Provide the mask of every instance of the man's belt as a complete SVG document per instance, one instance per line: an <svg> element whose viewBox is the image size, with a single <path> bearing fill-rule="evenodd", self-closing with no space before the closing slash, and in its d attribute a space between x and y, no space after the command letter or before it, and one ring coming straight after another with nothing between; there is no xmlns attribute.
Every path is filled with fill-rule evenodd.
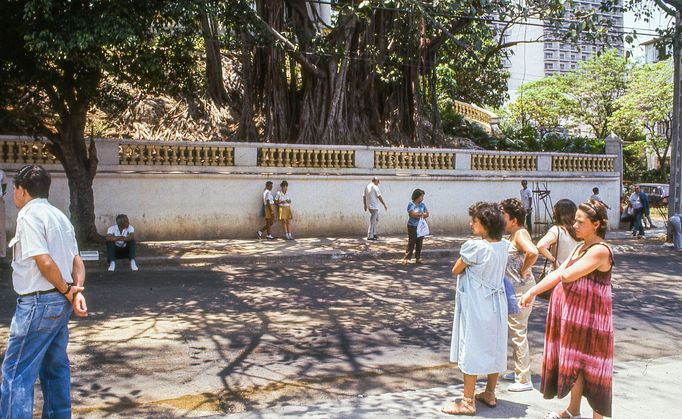
<svg viewBox="0 0 682 419"><path fill-rule="evenodd" d="M34 296L38 296L46 294L54 293L59 292L56 288L52 288L52 289L41 291L35 291L30 293L22 294L18 295L21 297Z"/></svg>

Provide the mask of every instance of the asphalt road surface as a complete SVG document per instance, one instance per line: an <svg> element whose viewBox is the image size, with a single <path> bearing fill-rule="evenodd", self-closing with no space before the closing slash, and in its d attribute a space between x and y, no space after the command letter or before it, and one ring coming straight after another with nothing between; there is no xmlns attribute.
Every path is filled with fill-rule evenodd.
<svg viewBox="0 0 682 419"><path fill-rule="evenodd" d="M198 416L333 399L447 385L462 381L461 373L448 362L454 303L454 280L449 273L453 260L433 260L423 266L403 266L391 261L345 260L325 263L295 259L269 264L245 261L212 267L149 267L134 273L121 268L117 273L91 272L86 285L91 318L72 320L70 354L72 365L74 417L173 417ZM649 359L682 354L682 330L679 326L679 314L682 310L682 254L667 251L663 254L617 254L614 280L614 323L616 331L615 361ZM4 351L15 300L6 270L0 283L0 354ZM539 301L531 314L530 335L533 366L537 373L541 362L546 302Z"/></svg>

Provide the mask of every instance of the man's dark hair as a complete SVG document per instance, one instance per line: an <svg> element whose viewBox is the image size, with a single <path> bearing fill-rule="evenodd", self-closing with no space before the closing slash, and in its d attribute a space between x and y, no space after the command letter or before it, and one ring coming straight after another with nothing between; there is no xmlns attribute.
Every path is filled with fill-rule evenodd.
<svg viewBox="0 0 682 419"><path fill-rule="evenodd" d="M124 221L128 219L128 216L125 214L120 214L116 216L116 221L117 225Z"/></svg>
<svg viewBox="0 0 682 419"><path fill-rule="evenodd" d="M594 187L592 190L593 193L595 194L599 194L599 189L598 187Z"/></svg>
<svg viewBox="0 0 682 419"><path fill-rule="evenodd" d="M506 223L504 219L500 205L496 203L482 202L478 202L469 207L469 216L478 219L487 232L489 237L495 240L500 240L505 232Z"/></svg>
<svg viewBox="0 0 682 419"><path fill-rule="evenodd" d="M265 184L266 188L269 186L272 186L273 184L273 182L269 181L268 180Z"/></svg>
<svg viewBox="0 0 682 419"><path fill-rule="evenodd" d="M419 189L415 189L413 192L411 197L412 201L414 201L425 194L425 192L423 190Z"/></svg>
<svg viewBox="0 0 682 419"><path fill-rule="evenodd" d="M502 201L501 204L503 211L508 214L510 218L516 220L518 225L523 227L526 215L526 211L521 202L519 198L510 198Z"/></svg>
<svg viewBox="0 0 682 419"><path fill-rule="evenodd" d="M26 190L32 198L48 198L51 181L51 176L41 165L27 165L22 167L14 177L14 184L17 188L20 187Z"/></svg>

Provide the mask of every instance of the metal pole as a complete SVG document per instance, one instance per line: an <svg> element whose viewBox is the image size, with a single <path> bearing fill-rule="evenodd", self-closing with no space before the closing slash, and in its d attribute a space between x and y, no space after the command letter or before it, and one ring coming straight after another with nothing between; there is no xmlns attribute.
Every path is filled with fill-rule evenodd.
<svg viewBox="0 0 682 419"><path fill-rule="evenodd" d="M682 152L680 139L682 118L682 74L681 70L682 46L682 11L678 9L675 16L675 27L673 41L674 79L674 91L673 108L672 129L671 150L670 173L670 185L668 210L669 216L678 213L682 213Z"/></svg>

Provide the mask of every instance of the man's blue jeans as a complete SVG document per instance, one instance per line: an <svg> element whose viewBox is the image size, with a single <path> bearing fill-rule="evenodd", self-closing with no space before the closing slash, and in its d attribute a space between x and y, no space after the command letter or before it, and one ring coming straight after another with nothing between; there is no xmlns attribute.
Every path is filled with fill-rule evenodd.
<svg viewBox="0 0 682 419"><path fill-rule="evenodd" d="M38 296L19 297L15 313L11 323L9 340L2 367L2 383L0 387L0 419L29 419L33 417L34 385L39 375L44 399L42 418L71 418L70 377L70 365L67 355L68 335L68 322L73 309L64 296L58 293L51 293Z"/></svg>

